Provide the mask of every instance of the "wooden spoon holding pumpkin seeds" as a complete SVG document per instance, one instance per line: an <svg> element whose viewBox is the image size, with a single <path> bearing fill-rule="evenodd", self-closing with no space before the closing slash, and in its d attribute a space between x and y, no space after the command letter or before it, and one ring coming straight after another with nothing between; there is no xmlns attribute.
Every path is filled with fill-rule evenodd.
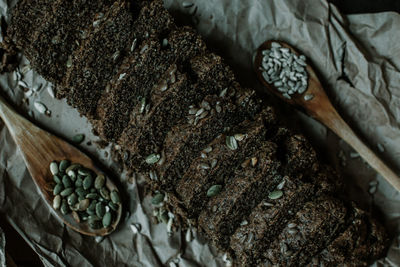
<svg viewBox="0 0 400 267"><path fill-rule="evenodd" d="M84 222L78 222L70 215L63 215L60 209L53 209L53 188L55 184L53 180L53 173L57 172L54 162L60 162L66 159L73 163L78 163L82 166L93 171L98 175L103 173L88 156L73 146L57 137L39 128L15 112L11 106L0 96L0 115L7 127L11 135L18 146L29 171L41 195L55 213L67 226L80 233L92 236L102 236L107 235L115 230L120 220L123 206L119 203L116 209L114 218L111 224L107 227L96 229L90 228L88 223ZM108 178L105 182L105 187L111 192L119 193L114 183Z"/></svg>
<svg viewBox="0 0 400 267"><path fill-rule="evenodd" d="M254 60L254 67L257 75L262 84L271 92L288 103L297 107L302 107L308 115L324 124L335 133L349 144L356 151L379 173L396 189L400 192L400 178L381 160L361 141L343 119L332 105L312 67L306 62L306 58L302 56L291 46L284 42L271 40L263 43L257 50Z"/></svg>

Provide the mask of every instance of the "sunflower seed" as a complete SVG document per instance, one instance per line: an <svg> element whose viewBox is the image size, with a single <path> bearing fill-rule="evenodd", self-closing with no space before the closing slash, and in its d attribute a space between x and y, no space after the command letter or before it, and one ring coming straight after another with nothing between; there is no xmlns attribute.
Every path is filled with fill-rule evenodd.
<svg viewBox="0 0 400 267"><path fill-rule="evenodd" d="M284 179L280 184L277 185L276 189L281 190L282 190L286 182Z"/></svg>
<svg viewBox="0 0 400 267"><path fill-rule="evenodd" d="M140 102L140 111L139 109L140 114L143 114L144 110L145 112L146 104L146 98L143 97Z"/></svg>
<svg viewBox="0 0 400 267"><path fill-rule="evenodd" d="M263 200L263 205L267 207L272 207L275 206L271 203L264 201Z"/></svg>
<svg viewBox="0 0 400 267"><path fill-rule="evenodd" d="M156 163L160 166L162 166L163 165L166 159L165 152L163 151L162 150L160 160Z"/></svg>
<svg viewBox="0 0 400 267"><path fill-rule="evenodd" d="M47 110L47 108L43 103L36 101L34 104L34 106L39 113L44 114Z"/></svg>
<svg viewBox="0 0 400 267"><path fill-rule="evenodd" d="M206 111L204 112L199 116L196 118L201 119L202 119L206 117L209 113L210 112Z"/></svg>
<svg viewBox="0 0 400 267"><path fill-rule="evenodd" d="M121 73L119 76L118 80L122 80L127 74L128 73Z"/></svg>
<svg viewBox="0 0 400 267"><path fill-rule="evenodd" d="M160 155L158 154L152 154L148 156L147 157L145 160L146 163L150 165L151 164L157 163L160 159Z"/></svg>
<svg viewBox="0 0 400 267"><path fill-rule="evenodd" d="M73 63L72 58L72 56L69 56L67 62L66 61L66 66L67 68L71 68Z"/></svg>
<svg viewBox="0 0 400 267"><path fill-rule="evenodd" d="M280 190L276 190L271 192L270 192L268 196L269 199L274 200L281 198L283 196L283 192Z"/></svg>
<svg viewBox="0 0 400 267"><path fill-rule="evenodd" d="M314 96L313 94L307 94L304 96L304 100L307 101L311 100L315 97Z"/></svg>
<svg viewBox="0 0 400 267"><path fill-rule="evenodd" d="M251 159L246 159L241 165L242 168L247 168L250 164Z"/></svg>
<svg viewBox="0 0 400 267"><path fill-rule="evenodd" d="M207 192L207 197L211 197L215 196L221 191L222 187L222 185L214 185L210 187Z"/></svg>
<svg viewBox="0 0 400 267"><path fill-rule="evenodd" d="M157 181L158 179L157 173L153 170L152 169L149 173L149 176L151 180Z"/></svg>
<svg viewBox="0 0 400 267"><path fill-rule="evenodd" d="M227 95L228 88L223 89L220 93L219 96L220 97L225 97L226 93Z"/></svg>
<svg viewBox="0 0 400 267"><path fill-rule="evenodd" d="M201 115L205 110L206 109L202 108L198 110L195 115L197 117Z"/></svg>
<svg viewBox="0 0 400 267"><path fill-rule="evenodd" d="M172 232L173 218L171 217L169 217L167 224L167 230L168 234L171 234Z"/></svg>
<svg viewBox="0 0 400 267"><path fill-rule="evenodd" d="M190 108L189 110L189 114L192 115L196 114L198 110L199 109L194 108Z"/></svg>
<svg viewBox="0 0 400 267"><path fill-rule="evenodd" d="M163 193L157 193L152 199L151 203L154 205L157 205L164 201L165 195Z"/></svg>
<svg viewBox="0 0 400 267"><path fill-rule="evenodd" d="M212 147L210 146L208 147L203 150L205 153L209 153L212 152Z"/></svg>
<svg viewBox="0 0 400 267"><path fill-rule="evenodd" d="M119 59L120 55L120 51L116 51L112 56L113 61L115 62Z"/></svg>
<svg viewBox="0 0 400 267"><path fill-rule="evenodd" d="M241 226L249 225L248 224L248 222L249 221L245 220L241 222L240 225Z"/></svg>
<svg viewBox="0 0 400 267"><path fill-rule="evenodd" d="M131 53L132 52L136 49L137 43L137 38L135 38L132 43L131 47L130 48Z"/></svg>
<svg viewBox="0 0 400 267"><path fill-rule="evenodd" d="M206 163L200 163L199 167L201 168L199 169L202 169L207 170L205 169L210 169L210 166Z"/></svg>
<svg viewBox="0 0 400 267"><path fill-rule="evenodd" d="M222 110L221 106L217 104L215 109L217 113L220 113Z"/></svg>
<svg viewBox="0 0 400 267"><path fill-rule="evenodd" d="M246 135L244 134L235 134L234 137L237 141L241 141L245 139Z"/></svg>
<svg viewBox="0 0 400 267"><path fill-rule="evenodd" d="M203 152L200 153L201 158L206 159L208 157L207 154L206 154Z"/></svg>
<svg viewBox="0 0 400 267"><path fill-rule="evenodd" d="M288 228L293 228L297 227L297 224L295 223L289 223L288 226Z"/></svg>
<svg viewBox="0 0 400 267"><path fill-rule="evenodd" d="M227 136L226 139L226 144L229 149L234 150L238 149L238 145L236 139L232 136Z"/></svg>
<svg viewBox="0 0 400 267"><path fill-rule="evenodd" d="M217 159L212 159L211 164L211 168L215 168L218 162Z"/></svg>
<svg viewBox="0 0 400 267"><path fill-rule="evenodd" d="M355 158L359 158L360 157L359 153L355 152L351 152L350 154L350 158L355 159Z"/></svg>
<svg viewBox="0 0 400 267"><path fill-rule="evenodd" d="M298 230L294 229L288 229L288 233L292 235L294 235L298 233Z"/></svg>
<svg viewBox="0 0 400 267"><path fill-rule="evenodd" d="M192 232L190 227L189 227L186 232L185 237L186 242L191 242L192 240Z"/></svg>
<svg viewBox="0 0 400 267"><path fill-rule="evenodd" d="M257 157L253 157L252 159L251 157L251 164L254 168L255 167L258 161Z"/></svg>
<svg viewBox="0 0 400 267"><path fill-rule="evenodd" d="M203 100L200 106L206 110L211 110L211 106L210 105L207 101Z"/></svg>

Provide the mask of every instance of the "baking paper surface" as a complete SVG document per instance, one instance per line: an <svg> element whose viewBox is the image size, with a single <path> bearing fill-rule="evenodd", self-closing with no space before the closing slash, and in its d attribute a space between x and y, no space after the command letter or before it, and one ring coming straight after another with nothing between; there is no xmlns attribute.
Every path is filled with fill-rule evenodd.
<svg viewBox="0 0 400 267"><path fill-rule="evenodd" d="M244 85L263 91L252 71L251 60L253 52L264 40L275 39L286 41L296 47L308 57L316 69L327 92L335 106L351 126L383 160L390 164L396 172L400 174L400 47L400 15L396 13L367 14L344 16L332 5L320 0L213 0L205 1L193 0L194 7L184 8L181 1L167 0L165 5L180 22L192 21L210 46L228 60ZM128 211L116 232L106 238L95 238L83 236L67 228L54 215L39 194L10 135L0 120L0 209L12 225L39 255L45 266L166 266L226 266L221 256L203 240L196 238L189 242L185 240L186 233L177 232L169 238L164 224L155 225L151 220L151 209L148 198L144 196L141 184L129 183L125 174L120 174L114 179L120 179L128 202ZM271 96L266 96L272 104L279 106L285 119L296 121L325 160L329 162L342 172L349 197L383 220L393 241L387 257L377 262L374 266L400 266L400 260L400 195L352 152L351 148L320 124L287 106ZM94 144L96 140L87 121L63 101L57 100L50 96L48 89L50 85L29 68L29 63L23 57L19 69L23 74L23 80L31 90L27 94L18 86L15 73L0 75L1 90L19 111L39 125L68 140L77 133L85 133L85 140L80 147L109 167L116 170L111 158L110 146L102 150ZM51 112L51 117L38 113L34 106L35 100L44 103ZM9 8L16 2L1 0L0 13L9 20ZM368 193L369 183L374 180L379 182L377 193L372 195Z"/></svg>

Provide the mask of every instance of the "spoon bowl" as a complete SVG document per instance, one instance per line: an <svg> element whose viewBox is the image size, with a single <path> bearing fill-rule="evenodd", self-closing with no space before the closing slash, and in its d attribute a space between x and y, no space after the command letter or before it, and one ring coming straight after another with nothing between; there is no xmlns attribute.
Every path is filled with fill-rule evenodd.
<svg viewBox="0 0 400 267"><path fill-rule="evenodd" d="M121 203L117 212L117 216L109 227L98 229L91 229L86 222L79 223L73 219L72 214L63 215L60 211L53 208L53 185L54 187L53 176L49 167L50 163L54 161L60 162L62 160L66 159L74 163L78 163L85 167L94 171L97 175L104 174L88 156L73 146L59 138L39 128L23 117L16 113L10 105L0 95L0 116L5 123L13 139L18 146L28 169L37 187L40 194L57 217L64 222L67 226L80 233L91 236L104 236L109 234L115 230L121 218L122 210ZM110 192L114 190L118 191L116 185L107 177L105 185Z"/></svg>
<svg viewBox="0 0 400 267"><path fill-rule="evenodd" d="M400 178L361 141L348 125L341 117L330 101L321 84L315 72L308 62L305 68L308 74L308 87L302 94L296 93L290 96L290 99L286 98L274 85L269 83L264 79L262 65L264 55L263 51L271 48L272 43L278 43L283 47L288 48L290 51L298 56L300 55L298 51L287 43L280 41L269 40L265 42L257 49L254 60L254 68L258 78L263 85L272 93L288 103L297 107L302 107L306 113L326 126L330 129L345 141L367 161L376 171L382 175L384 179L390 183L396 190L400 192Z"/></svg>

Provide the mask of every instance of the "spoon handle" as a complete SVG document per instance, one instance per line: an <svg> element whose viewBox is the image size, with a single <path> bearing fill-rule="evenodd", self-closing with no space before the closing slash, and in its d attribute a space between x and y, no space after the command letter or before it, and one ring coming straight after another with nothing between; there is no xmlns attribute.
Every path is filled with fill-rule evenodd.
<svg viewBox="0 0 400 267"><path fill-rule="evenodd" d="M334 132L351 146L352 146L354 150L358 152L363 159L368 162L370 166L374 168L377 172L381 174L384 178L387 181L395 188L400 192L400 180L399 176L394 173L384 162L375 155L375 153L362 142L348 125L334 109L331 109L326 115L323 122Z"/></svg>
<svg viewBox="0 0 400 267"><path fill-rule="evenodd" d="M15 141L17 135L23 133L28 127L30 123L24 118L17 113L7 102L2 96L0 93L0 118L3 120Z"/></svg>

